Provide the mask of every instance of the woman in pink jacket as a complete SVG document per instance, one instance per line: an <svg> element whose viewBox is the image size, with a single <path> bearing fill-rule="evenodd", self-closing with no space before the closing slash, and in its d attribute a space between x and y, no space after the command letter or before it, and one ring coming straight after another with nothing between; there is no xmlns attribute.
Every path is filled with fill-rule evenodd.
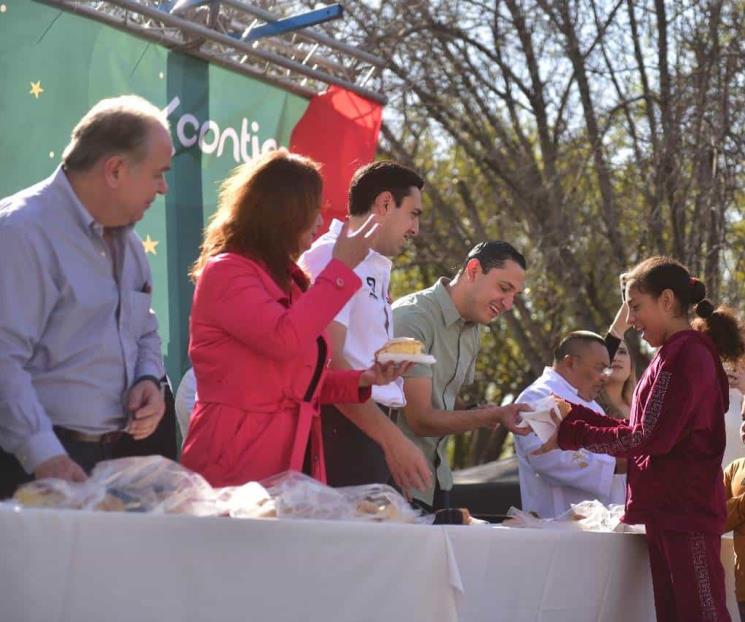
<svg viewBox="0 0 745 622"><path fill-rule="evenodd" d="M376 225L369 222L353 235L340 235L332 260L312 286L294 261L310 245L320 222L322 183L316 162L279 149L237 169L221 186L219 205L207 228L199 257L192 271L196 286L190 321L190 354L197 382L197 398L182 456L182 464L204 476L214 486L237 485L288 470L302 470L325 482L319 407L321 403L353 403L368 400L371 384L387 384L405 371L405 366L376 365L365 371L328 371L330 352L324 329L362 284L352 269L367 255Z"/></svg>

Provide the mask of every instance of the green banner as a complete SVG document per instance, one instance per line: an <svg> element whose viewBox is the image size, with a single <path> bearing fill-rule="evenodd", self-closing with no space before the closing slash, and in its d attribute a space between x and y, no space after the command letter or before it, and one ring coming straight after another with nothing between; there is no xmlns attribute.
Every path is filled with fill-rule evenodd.
<svg viewBox="0 0 745 622"><path fill-rule="evenodd" d="M135 93L168 111L175 151L172 169L167 178L170 189L166 198L158 197L138 226L154 276L154 308L159 320L168 373L176 384L187 366L188 316L193 289L186 272L196 257L205 221L215 209L217 186L233 167L267 150L288 145L292 130L307 107L309 101L261 82L149 42L90 19L31 0L1 0L0 11L0 196L6 196L49 176L55 169L74 125L93 104L102 98Z"/></svg>

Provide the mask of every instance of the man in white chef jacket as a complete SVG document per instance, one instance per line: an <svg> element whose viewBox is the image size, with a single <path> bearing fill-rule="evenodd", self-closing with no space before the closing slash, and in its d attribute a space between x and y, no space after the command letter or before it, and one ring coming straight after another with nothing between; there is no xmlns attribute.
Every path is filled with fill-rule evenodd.
<svg viewBox="0 0 745 622"><path fill-rule="evenodd" d="M515 447L519 462L519 476L523 511L533 511L542 518L552 518L568 510L571 504L587 500L597 499L604 504L623 504L625 500L626 461L604 454L596 454L585 450L573 451L555 450L543 455L531 455L542 443L535 433L524 436L515 436ZM570 402L580 404L601 414L606 414L595 399L602 388L610 362L608 350L602 337L589 331L575 331L566 336L555 351L553 366L545 368L543 374L519 395L517 403L530 403L554 394Z"/></svg>

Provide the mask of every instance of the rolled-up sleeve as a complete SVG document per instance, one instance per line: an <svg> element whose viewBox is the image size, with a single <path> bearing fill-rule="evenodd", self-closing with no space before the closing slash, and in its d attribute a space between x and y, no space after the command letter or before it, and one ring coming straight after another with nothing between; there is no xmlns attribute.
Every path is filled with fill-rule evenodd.
<svg viewBox="0 0 745 622"><path fill-rule="evenodd" d="M434 339L434 328L431 318L416 305L406 304L393 307L394 337L406 337L419 340L424 346L424 352L430 353ZM433 378L433 370L431 365L415 364L410 367L404 375L405 377L420 378Z"/></svg>
<svg viewBox="0 0 745 622"><path fill-rule="evenodd" d="M50 271L39 254L39 245L34 243L23 228L0 221L0 334L0 446L7 452L14 454L27 472L32 473L38 465L48 459L66 452L53 431L51 422L38 398L27 366L52 313L58 297L58 291Z"/></svg>

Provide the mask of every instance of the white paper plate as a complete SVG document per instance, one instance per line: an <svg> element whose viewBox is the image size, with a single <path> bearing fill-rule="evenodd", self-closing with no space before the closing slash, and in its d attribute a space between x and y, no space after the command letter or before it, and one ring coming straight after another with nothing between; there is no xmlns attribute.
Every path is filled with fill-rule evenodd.
<svg viewBox="0 0 745 622"><path fill-rule="evenodd" d="M382 353L377 356L377 361L381 363L392 362L410 362L420 364L431 365L436 363L436 358L429 354L418 354L414 355L410 354L400 354Z"/></svg>

